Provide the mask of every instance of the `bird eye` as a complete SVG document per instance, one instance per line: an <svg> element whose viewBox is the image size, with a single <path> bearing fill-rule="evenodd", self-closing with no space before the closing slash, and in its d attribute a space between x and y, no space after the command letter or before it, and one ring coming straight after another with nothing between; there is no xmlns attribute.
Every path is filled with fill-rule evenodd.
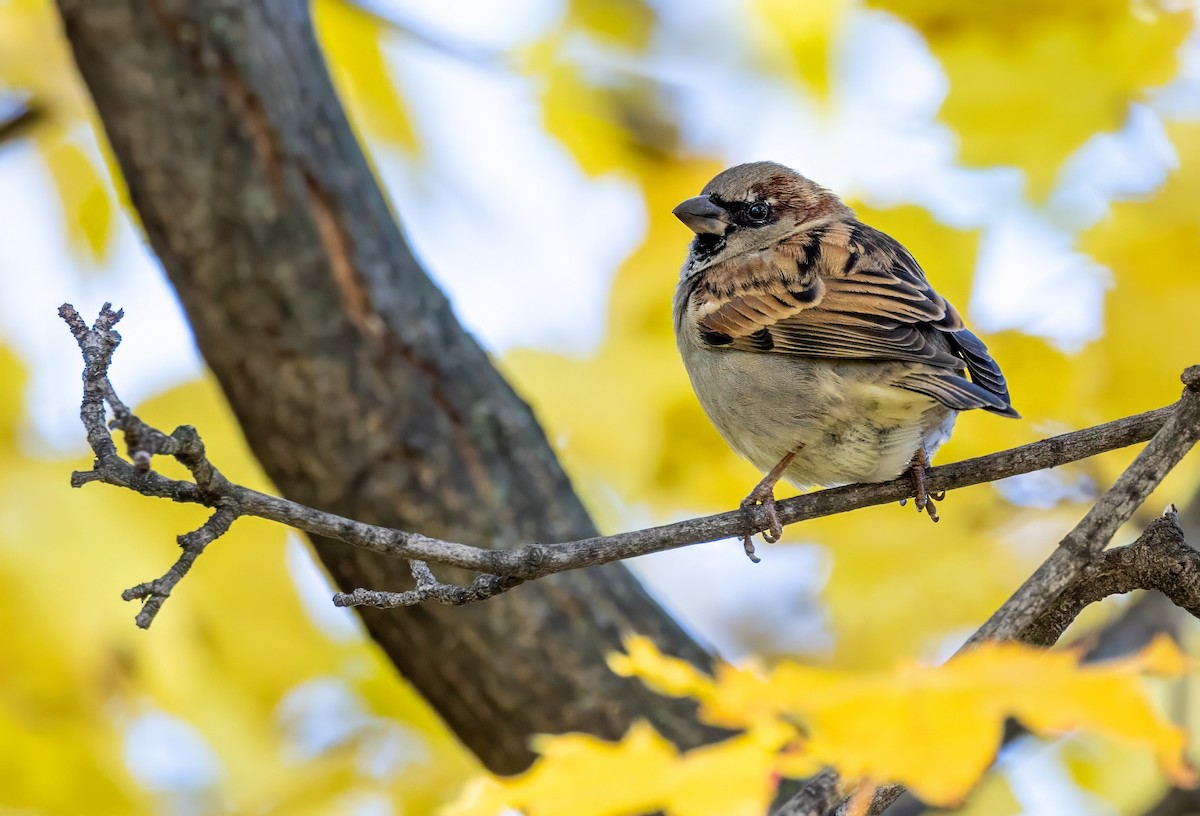
<svg viewBox="0 0 1200 816"><path fill-rule="evenodd" d="M748 218L751 222L758 223L762 223L766 221L770 214L770 208L768 204L760 201L750 206L746 212Z"/></svg>

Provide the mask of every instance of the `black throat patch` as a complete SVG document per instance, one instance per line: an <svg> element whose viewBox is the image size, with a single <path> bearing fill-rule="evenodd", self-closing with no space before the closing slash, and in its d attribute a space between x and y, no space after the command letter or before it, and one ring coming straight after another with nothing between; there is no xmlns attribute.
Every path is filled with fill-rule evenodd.
<svg viewBox="0 0 1200 816"><path fill-rule="evenodd" d="M725 246L726 241L724 236L707 233L696 235L693 240L691 248L691 253L696 262L703 262L709 260L719 253Z"/></svg>

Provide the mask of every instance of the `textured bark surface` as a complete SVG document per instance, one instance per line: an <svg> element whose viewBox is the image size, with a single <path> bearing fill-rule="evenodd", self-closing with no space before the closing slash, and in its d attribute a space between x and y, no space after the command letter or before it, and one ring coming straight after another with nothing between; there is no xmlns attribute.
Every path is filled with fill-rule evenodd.
<svg viewBox="0 0 1200 816"><path fill-rule="evenodd" d="M582 538L596 532L528 408L506 385L411 254L346 121L314 39L306 1L286 0L58 0L66 32L148 236L188 314L199 346L225 392L255 454L280 491L291 499L359 519L493 548ZM529 734L578 730L614 737L635 717L648 717L672 740L689 747L709 737L693 720L689 704L660 697L607 671L603 656L633 629L651 635L665 650L704 666L708 657L656 604L622 566L616 564L536 582L490 602L467 608L427 607L361 613L373 638L465 743L493 770L511 773L527 766ZM315 540L318 553L339 586L401 589L411 585L406 564L332 542Z"/></svg>

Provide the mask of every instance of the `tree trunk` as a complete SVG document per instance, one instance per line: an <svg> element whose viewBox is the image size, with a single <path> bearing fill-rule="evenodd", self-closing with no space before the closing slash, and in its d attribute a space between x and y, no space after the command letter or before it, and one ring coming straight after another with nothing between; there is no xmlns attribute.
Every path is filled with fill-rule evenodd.
<svg viewBox="0 0 1200 816"><path fill-rule="evenodd" d="M358 519L497 548L586 537L596 532L529 409L505 383L414 259L348 125L316 44L307 2L291 0L58 0L66 31L151 244L184 305L200 348L226 394L255 454L279 490L291 499ZM709 658L618 564L538 581L481 605L362 612L372 637L471 750L492 770L509 774L527 767L529 734L578 730L614 738L636 717L647 717L674 742L690 748L709 735L694 722L691 705L662 698L606 670L605 656L627 631L647 633L667 651L704 666ZM397 590L410 584L406 565L322 539L315 548L339 586Z"/></svg>

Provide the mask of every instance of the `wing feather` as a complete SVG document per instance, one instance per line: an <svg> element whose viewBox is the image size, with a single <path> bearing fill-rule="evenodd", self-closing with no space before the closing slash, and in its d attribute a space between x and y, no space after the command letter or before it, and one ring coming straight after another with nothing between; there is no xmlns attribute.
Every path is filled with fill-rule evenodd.
<svg viewBox="0 0 1200 816"><path fill-rule="evenodd" d="M966 329L956 310L930 286L919 266L903 246L885 234L859 222L829 224L792 237L788 241L711 268L692 294L702 336L715 338L712 345L764 353L783 353L809 357L912 362L933 367L907 376L897 386L930 396L954 409L979 408L1015 417L1003 374L978 337Z"/></svg>

